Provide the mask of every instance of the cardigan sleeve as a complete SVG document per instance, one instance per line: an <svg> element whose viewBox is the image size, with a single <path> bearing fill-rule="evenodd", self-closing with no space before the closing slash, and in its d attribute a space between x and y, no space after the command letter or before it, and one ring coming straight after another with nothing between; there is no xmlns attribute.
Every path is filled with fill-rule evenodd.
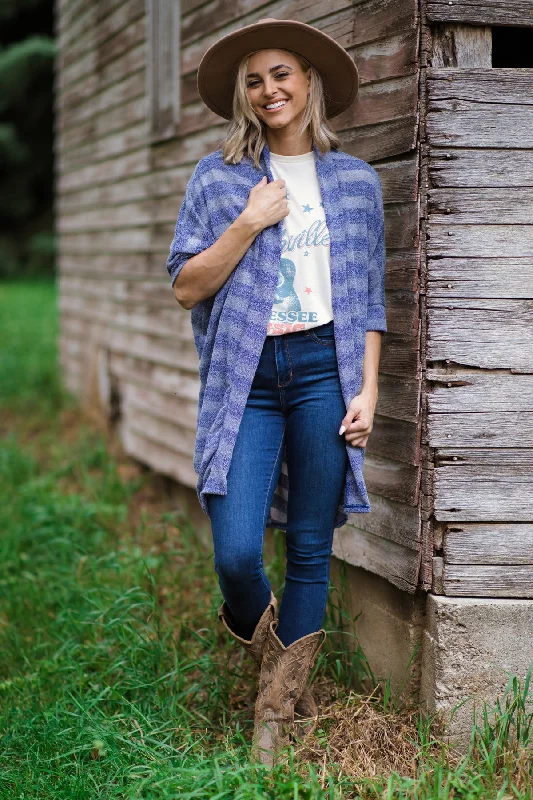
<svg viewBox="0 0 533 800"><path fill-rule="evenodd" d="M210 223L208 210L199 173L199 163L192 174L187 185L184 198L180 208L175 228L174 236L170 246L170 252L166 264L171 281L172 287L186 261L214 244L215 240Z"/></svg>
<svg viewBox="0 0 533 800"><path fill-rule="evenodd" d="M383 332L387 331L385 304L385 264L386 260L384 226L384 214L381 183L379 177L376 172L374 213L372 219L371 230L373 234L369 256L368 277L368 298L366 330L375 330Z"/></svg>

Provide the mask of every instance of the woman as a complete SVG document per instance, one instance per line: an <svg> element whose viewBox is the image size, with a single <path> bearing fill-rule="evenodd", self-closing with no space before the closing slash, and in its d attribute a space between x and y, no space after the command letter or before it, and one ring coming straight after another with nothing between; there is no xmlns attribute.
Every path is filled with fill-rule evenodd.
<svg viewBox="0 0 533 800"><path fill-rule="evenodd" d="M333 39L309 25L291 20L264 19L225 36L206 51L198 70L198 89L207 106L230 121L221 149L200 160L188 184L167 263L176 299L191 315L200 373L199 413L194 462L199 500L210 518L214 544L215 566L224 599L218 616L230 634L248 650L261 669L255 712L254 752L262 763L272 765L290 735L316 726L317 708L306 682L326 632L321 628L326 606L334 528L344 525L350 512L370 512L362 471L364 451L372 426L377 397L377 378L382 332L387 331L385 317L383 209L379 176L367 163L342 152L327 119L350 107L358 90L358 75L352 59ZM263 567L263 538L266 525L286 532L287 569L280 612Z"/></svg>

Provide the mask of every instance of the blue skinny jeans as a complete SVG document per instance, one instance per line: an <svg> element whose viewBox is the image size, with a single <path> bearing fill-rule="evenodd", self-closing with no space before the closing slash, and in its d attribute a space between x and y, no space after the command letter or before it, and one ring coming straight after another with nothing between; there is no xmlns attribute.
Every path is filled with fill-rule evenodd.
<svg viewBox="0 0 533 800"><path fill-rule="evenodd" d="M286 573L277 634L285 646L321 628L326 608L335 517L343 488L348 459L345 439L338 431L346 410L341 391L334 336L334 323L330 322L312 329L266 337L239 429L228 474L226 495L205 495L213 535L215 568L223 596L233 618L231 626L237 634L249 640L270 599L271 588L263 566L264 533L269 509L281 469L284 441L287 445L287 465L290 485L286 539Z"/></svg>

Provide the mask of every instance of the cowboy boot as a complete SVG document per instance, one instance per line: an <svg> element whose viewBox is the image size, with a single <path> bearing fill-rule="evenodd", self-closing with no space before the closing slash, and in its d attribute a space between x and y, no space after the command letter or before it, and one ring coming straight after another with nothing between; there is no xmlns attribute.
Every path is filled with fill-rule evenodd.
<svg viewBox="0 0 533 800"><path fill-rule="evenodd" d="M295 704L304 691L309 674L316 657L326 637L326 633L323 629L300 638L286 648L275 633L278 621L274 620L269 625L263 652L258 695L256 702L252 751L252 757L267 766L273 766L279 753L289 742L289 735L294 729L294 718Z"/></svg>
<svg viewBox="0 0 533 800"><path fill-rule="evenodd" d="M234 624L233 617L226 603L222 603L218 610L218 617L226 629L250 654L257 665L261 667L263 649L268 630L269 623L277 618L277 600L272 591L270 601L257 624L251 639L247 640L237 635L232 628ZM297 702L294 710L295 718L294 733L298 738L302 738L316 729L318 721L318 707L310 690L305 688Z"/></svg>

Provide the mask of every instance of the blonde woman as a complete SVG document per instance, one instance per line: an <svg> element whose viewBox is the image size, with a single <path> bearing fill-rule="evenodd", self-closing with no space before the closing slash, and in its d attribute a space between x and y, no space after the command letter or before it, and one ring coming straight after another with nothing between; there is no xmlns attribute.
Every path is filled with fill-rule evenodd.
<svg viewBox="0 0 533 800"><path fill-rule="evenodd" d="M385 313L383 208L379 178L370 165L343 152L328 120L351 106L358 89L358 74L352 59L333 39L311 26L292 20L263 19L223 37L206 51L198 71L198 90L207 106L230 122L221 148L200 160L187 186L166 265L180 306L190 310L199 363L200 387L194 466L198 476L197 495L211 522L215 566L224 600L219 610L220 621L261 667L255 711L254 753L261 762L271 766L291 735L315 729L318 709L306 682L326 634L322 626L327 601L333 534L352 514L371 511L362 472L364 449L373 426L382 333L387 330ZM286 579L279 611L262 563L265 526L279 527L286 535Z"/></svg>

